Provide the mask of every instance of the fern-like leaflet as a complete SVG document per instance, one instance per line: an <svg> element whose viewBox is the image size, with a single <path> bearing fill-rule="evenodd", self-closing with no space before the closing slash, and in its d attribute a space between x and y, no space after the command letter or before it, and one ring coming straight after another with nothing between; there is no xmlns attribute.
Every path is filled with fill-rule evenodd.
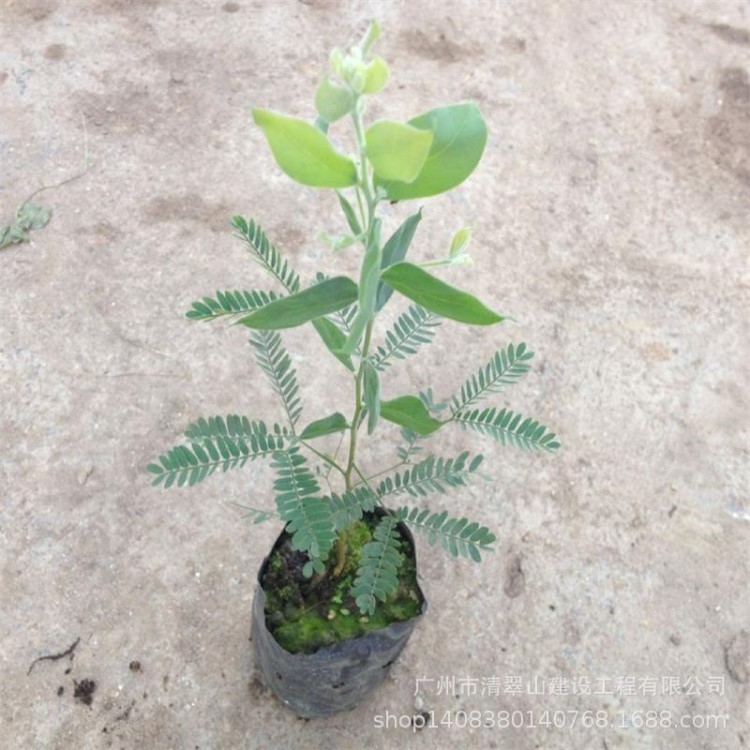
<svg viewBox="0 0 750 750"><path fill-rule="evenodd" d="M527 362L533 358L534 353L527 350L525 342L515 346L511 344L505 349L498 350L489 362L463 384L459 396L454 396L452 400L451 409L454 414L466 408L489 395L498 391L504 386L514 384L531 369Z"/></svg>
<svg viewBox="0 0 750 750"><path fill-rule="evenodd" d="M183 435L192 440L199 440L203 438L212 438L228 436L232 438L250 438L254 436L272 434L279 437L289 437L289 430L275 423L270 430L265 423L260 421L252 421L247 417L234 414L230 414L225 417L217 416L206 418L201 418L189 424Z"/></svg>
<svg viewBox="0 0 750 750"><path fill-rule="evenodd" d="M405 446L397 446L396 453L403 464L410 463L413 456L423 451L423 447L419 443L420 436L415 432L402 428L401 435L405 442Z"/></svg>
<svg viewBox="0 0 750 750"><path fill-rule="evenodd" d="M380 520L373 533L373 540L363 547L361 560L351 592L360 611L365 614L373 614L375 610L376 600L385 601L389 595L398 588L398 570L401 565L403 558L399 550L400 538L397 527L397 518L387 513Z"/></svg>
<svg viewBox="0 0 750 750"><path fill-rule="evenodd" d="M192 303L192 309L186 313L186 317L193 320L206 321L214 320L221 317L244 314L260 308L279 298L276 293L259 290L243 291L217 291L214 298L207 296L198 301Z"/></svg>
<svg viewBox="0 0 750 750"><path fill-rule="evenodd" d="M229 504L243 511L242 518L248 520L252 520L253 524L257 525L277 516L277 514L271 511L256 508L233 502Z"/></svg>
<svg viewBox="0 0 750 750"><path fill-rule="evenodd" d="M291 427L293 431L302 411L296 374L296 370L291 365L291 358L282 344L281 337L277 331L259 330L252 333L250 341L255 351L256 359L260 367L268 377L274 389L280 397L286 412Z"/></svg>
<svg viewBox="0 0 750 750"><path fill-rule="evenodd" d="M330 499L334 523L337 532L343 531L362 518L364 512L372 512L377 502L377 496L368 487L360 486L346 492L341 496L333 494Z"/></svg>
<svg viewBox="0 0 750 750"><path fill-rule="evenodd" d="M189 427L185 434L191 442L189 446L183 445L176 446L160 456L158 461L148 465L148 471L155 475L152 484L168 488L175 484L192 486L204 480L220 468L225 472L231 469L244 467L247 462L274 453L285 448L285 438L279 434L271 434L264 423L239 420L241 431L234 430L231 435L223 419L219 417L208 420L200 420ZM218 429L216 420L221 420L224 429Z"/></svg>
<svg viewBox="0 0 750 750"><path fill-rule="evenodd" d="M464 428L469 428L494 439L501 445L509 445L529 450L544 450L550 452L557 450L561 445L555 435L537 421L507 409L488 408L483 410L461 411L453 415L453 420Z"/></svg>
<svg viewBox="0 0 750 750"><path fill-rule="evenodd" d="M300 282L298 274L292 269L275 246L271 244L261 227L251 219L248 221L241 216L234 216L232 223L239 237L246 242L254 260L279 281L284 288L290 293L299 292Z"/></svg>
<svg viewBox="0 0 750 750"><path fill-rule="evenodd" d="M492 551L491 545L496 539L495 535L485 526L481 526L476 522L470 522L464 517L458 518L449 516L446 511L434 513L428 509L410 508L403 506L396 516L417 531L426 535L428 543L432 546L439 540L442 548L455 557L471 557L476 563L481 561L481 551Z"/></svg>
<svg viewBox="0 0 750 750"><path fill-rule="evenodd" d="M477 471L483 459L483 455L477 455L467 463L470 454L466 451L453 458L445 459L436 457L432 455L400 473L384 478L379 484L376 490L378 498L400 494L405 492L414 497L425 496L432 492L446 493L446 487L465 486L469 477Z"/></svg>
<svg viewBox="0 0 750 750"><path fill-rule="evenodd" d="M391 366L390 358L404 359L409 355L415 354L418 347L430 343L435 335L434 328L440 324L439 317L417 305L411 305L408 311L399 316L392 329L386 333L385 344L378 347L373 356L373 364L378 370L382 371Z"/></svg>
<svg viewBox="0 0 750 750"><path fill-rule="evenodd" d="M320 488L315 477L306 464L306 460L297 447L293 447L286 450L274 452L272 465L277 475L274 485L278 515L287 524L286 529L292 536L292 548L306 552L310 558L303 571L307 575L311 575L313 570L321 573L324 569L323 561L327 558L335 539L335 532L332 509L328 501L320 496Z"/></svg>

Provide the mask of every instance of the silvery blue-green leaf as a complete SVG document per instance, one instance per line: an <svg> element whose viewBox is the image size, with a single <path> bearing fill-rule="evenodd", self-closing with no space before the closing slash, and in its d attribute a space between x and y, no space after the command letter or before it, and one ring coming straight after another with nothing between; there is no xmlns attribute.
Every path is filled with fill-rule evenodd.
<svg viewBox="0 0 750 750"><path fill-rule="evenodd" d="M342 353L342 350L346 341L346 335L330 320L324 317L320 317L312 320L313 325L323 341L327 349L348 369L353 372L355 369L350 356Z"/></svg>
<svg viewBox="0 0 750 750"><path fill-rule="evenodd" d="M368 414L368 435L373 433L380 415L380 382L378 372L369 360L366 360L364 364L364 401Z"/></svg>
<svg viewBox="0 0 750 750"><path fill-rule="evenodd" d="M300 435L300 439L304 440L311 439L339 432L346 430L349 426L344 416L339 411L326 417L315 421L306 426Z"/></svg>
<svg viewBox="0 0 750 750"><path fill-rule="evenodd" d="M254 329L273 330L294 327L344 308L356 301L358 297L358 287L349 277L339 276L324 281L300 292L278 299L240 319L238 323Z"/></svg>
<svg viewBox="0 0 750 750"><path fill-rule="evenodd" d="M501 322L504 317L486 306L474 296L445 283L418 266L406 262L402 262L391 266L382 272L381 279L405 296L428 310L441 316L472 325L489 325Z"/></svg>
<svg viewBox="0 0 750 750"><path fill-rule="evenodd" d="M418 225L421 219L421 208L417 213L407 218L388 240L383 247L381 268L386 268L404 259ZM381 280L378 286L376 301L376 310L381 310L393 294L393 289Z"/></svg>
<svg viewBox="0 0 750 750"><path fill-rule="evenodd" d="M326 77L321 80L316 93L315 102L317 111L322 119L329 123L335 122L350 112L354 105L354 95L349 88L336 83Z"/></svg>
<svg viewBox="0 0 750 750"><path fill-rule="evenodd" d="M370 242L363 261L360 276L357 314L352 322L349 335L341 352L346 355L350 355L355 351L364 332L374 312L381 265L382 251L380 244L380 219L376 219L374 225Z"/></svg>

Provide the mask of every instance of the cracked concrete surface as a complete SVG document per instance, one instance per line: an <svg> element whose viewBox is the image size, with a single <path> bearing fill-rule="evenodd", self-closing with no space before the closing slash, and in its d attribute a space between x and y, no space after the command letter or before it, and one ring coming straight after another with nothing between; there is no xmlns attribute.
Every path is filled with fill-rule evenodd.
<svg viewBox="0 0 750 750"><path fill-rule="evenodd" d="M83 177L36 197L55 214L30 242L0 252L0 389L1 737L8 750L278 748L643 748L732 750L750 745L748 414L748 243L750 231L750 7L740 0L634 0L630 3L486 0L447 3L367 1L0 0L0 206L3 224L29 192L80 172L87 146L91 166ZM150 489L143 467L197 416L238 412L273 420L277 405L237 329L191 324L182 317L191 301L218 288L253 287L263 281L226 224L235 212L256 218L307 280L318 269L355 268L346 253L334 259L317 237L341 227L332 196L298 187L279 173L248 113L255 104L310 117L314 89L331 48L354 39L373 15L385 28L379 51L392 65L393 78L374 113L406 118L440 103L473 98L488 119L492 138L479 170L459 191L427 202L413 257L437 257L459 225L472 225L474 261L462 282L521 322L485 331L443 324L433 347L392 369L383 392L394 395L430 386L444 397L500 345L524 339L538 353L533 373L498 401L537 414L560 433L565 448L554 458L493 447L470 435L449 433L434 441L445 456L465 447L484 452L491 479L431 504L468 511L500 532L496 553L479 566L450 561L421 543L418 554L430 610L383 687L355 711L323 721L300 722L265 691L255 675L248 633L255 571L279 530L271 524L247 527L223 501L268 503L271 477L267 465L213 479L189 491ZM315 340L295 331L285 338L303 383L305 414L311 420L341 406L331 363ZM377 718L427 712L435 723L479 710L484 727L377 728ZM391 451L385 431L365 452L369 464ZM387 225L393 228L411 206L391 206ZM678 727L649 726L648 710ZM80 637L72 657L32 661L64 652ZM584 714L602 722L586 728Z"/></svg>

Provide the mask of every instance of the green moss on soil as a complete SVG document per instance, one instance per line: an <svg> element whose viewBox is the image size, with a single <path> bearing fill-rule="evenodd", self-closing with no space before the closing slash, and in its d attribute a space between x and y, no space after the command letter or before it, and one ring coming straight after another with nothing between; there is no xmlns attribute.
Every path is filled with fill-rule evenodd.
<svg viewBox="0 0 750 750"><path fill-rule="evenodd" d="M332 572L335 562L335 554L331 555L325 575L306 579L302 574L302 567L308 558L304 553L292 550L287 536L276 548L269 561L262 583L266 596L266 625L281 646L291 653L312 653L320 648L364 635L369 632L383 628L394 622L408 620L420 614L423 600L416 581L416 568L412 545L404 539L401 543L403 561L399 569L399 588L384 602L378 602L373 616L362 616L349 592L354 581L364 545L371 541L376 518L372 516L355 523L341 535L347 546L347 558L345 567L340 577L334 578Z"/></svg>

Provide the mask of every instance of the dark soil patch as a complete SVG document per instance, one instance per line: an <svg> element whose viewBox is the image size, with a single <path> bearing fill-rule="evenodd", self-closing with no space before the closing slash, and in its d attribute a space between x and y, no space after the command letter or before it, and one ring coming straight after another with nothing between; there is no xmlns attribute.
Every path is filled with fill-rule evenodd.
<svg viewBox="0 0 750 750"><path fill-rule="evenodd" d="M79 682L74 680L74 698L85 705L90 706L93 702L93 695L96 689L96 681L89 679L84 679Z"/></svg>
<svg viewBox="0 0 750 750"><path fill-rule="evenodd" d="M312 653L322 647L361 636L386 627L393 622L408 620L420 614L424 600L416 580L416 564L413 545L402 533L400 544L402 562L398 572L400 587L383 602L378 602L373 615L363 615L358 609L350 590L355 580L363 546L372 540L372 532L378 521L377 515L369 514L364 520L357 522L341 535L347 546L347 562L340 576L333 575L336 555L332 552L325 573L306 578L301 570L309 558L305 553L292 549L290 536L285 533L276 544L263 573L261 583L266 596L266 623L269 630L282 647L292 653Z"/></svg>

